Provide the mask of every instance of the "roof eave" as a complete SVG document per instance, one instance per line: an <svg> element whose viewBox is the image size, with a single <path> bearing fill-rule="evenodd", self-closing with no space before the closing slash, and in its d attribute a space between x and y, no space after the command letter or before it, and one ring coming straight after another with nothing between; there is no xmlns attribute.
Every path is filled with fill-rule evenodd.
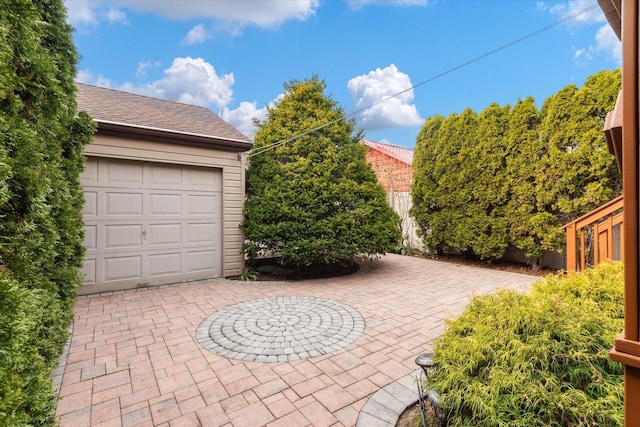
<svg viewBox="0 0 640 427"><path fill-rule="evenodd" d="M605 16L610 26L613 30L619 40L621 40L621 21L622 9L621 0L598 0L599 5Z"/></svg>
<svg viewBox="0 0 640 427"><path fill-rule="evenodd" d="M247 151L251 149L253 144L247 140L243 140L219 137L183 132L179 132L170 130L119 123L105 120L94 119L98 128L98 133L106 134L123 137L130 137L141 138L160 142L185 144L203 146L229 151Z"/></svg>

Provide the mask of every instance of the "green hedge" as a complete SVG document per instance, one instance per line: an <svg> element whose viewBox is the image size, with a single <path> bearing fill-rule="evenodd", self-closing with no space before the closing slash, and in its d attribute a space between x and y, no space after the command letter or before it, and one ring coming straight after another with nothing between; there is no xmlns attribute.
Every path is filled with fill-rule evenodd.
<svg viewBox="0 0 640 427"><path fill-rule="evenodd" d="M39 350L42 345L40 338L40 331L43 324L47 323L46 317L60 313L59 307L49 306L50 312L44 306L52 300L39 291L26 289L4 271L0 276L0 425L7 426L38 425L52 425L56 398L50 376L50 364ZM55 350L55 345L49 342L46 346L54 346L45 353Z"/></svg>
<svg viewBox="0 0 640 427"><path fill-rule="evenodd" d="M501 259L511 245L523 251L534 268L540 268L543 254L547 251L559 251L565 239L561 226L583 215L621 194L622 184L615 158L607 149L602 133L606 113L614 108L621 86L621 70L604 70L590 76L580 88L572 83L545 99L540 110L532 97L517 100L512 106L492 103L479 113L470 108L446 117L438 115L427 118L417 137L413 163L412 206L410 213L415 219L426 246L433 251L454 250L469 257L476 257L488 261Z"/></svg>
<svg viewBox="0 0 640 427"><path fill-rule="evenodd" d="M3 0L0 10L0 334L0 426L55 425L56 398L50 376L56 365L66 339L84 254L82 212L83 198L79 175L84 167L83 147L90 142L95 127L87 113L77 113L74 77L76 73L77 54L71 37L72 29L66 22L63 0Z"/></svg>
<svg viewBox="0 0 640 427"><path fill-rule="evenodd" d="M613 426L623 424L623 366L610 360L608 353L623 327L623 269L621 263L607 263L582 273L551 276L536 283L529 295L512 291L501 291L494 295L475 297L465 312L458 318L447 323L447 330L434 344L436 368L429 385L441 394L444 410L451 426Z"/></svg>

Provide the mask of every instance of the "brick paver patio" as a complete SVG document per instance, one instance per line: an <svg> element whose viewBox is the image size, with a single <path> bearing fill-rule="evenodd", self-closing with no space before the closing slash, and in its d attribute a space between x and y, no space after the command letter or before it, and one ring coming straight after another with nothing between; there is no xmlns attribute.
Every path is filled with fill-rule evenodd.
<svg viewBox="0 0 640 427"><path fill-rule="evenodd" d="M537 279L532 276L456 265L418 258L388 255L356 275L343 278L291 283L213 280L83 297L76 302L73 332L61 386L57 414L61 426L222 426L226 427L287 426L355 426L360 411L373 393L416 370L415 355L431 349L432 340L443 331L443 320L462 311L471 295L491 292L498 288L525 288ZM315 356L300 349L292 359L275 362L246 361L225 357L206 349L196 337L198 327L214 313L249 301L276 297L308 297L339 302L354 310L364 319L364 331L349 336L356 339L344 347L331 344L327 353ZM234 353L243 356L252 352L234 347ZM247 343L247 348L267 348L264 344L254 347ZM336 323L335 315L328 323Z"/></svg>

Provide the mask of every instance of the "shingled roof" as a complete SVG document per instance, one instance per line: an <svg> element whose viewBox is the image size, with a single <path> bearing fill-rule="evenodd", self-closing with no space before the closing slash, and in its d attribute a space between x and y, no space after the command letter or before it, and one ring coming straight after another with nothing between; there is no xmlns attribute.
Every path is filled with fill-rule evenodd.
<svg viewBox="0 0 640 427"><path fill-rule="evenodd" d="M178 142L190 142L211 145L221 149L246 150L252 148L248 138L207 108L176 102L80 83L76 83L78 111L87 111L98 124L98 132L113 133L126 133Z"/></svg>
<svg viewBox="0 0 640 427"><path fill-rule="evenodd" d="M411 149L399 146L370 141L362 139L361 142L362 144L398 160L411 166L412 164L414 151Z"/></svg>

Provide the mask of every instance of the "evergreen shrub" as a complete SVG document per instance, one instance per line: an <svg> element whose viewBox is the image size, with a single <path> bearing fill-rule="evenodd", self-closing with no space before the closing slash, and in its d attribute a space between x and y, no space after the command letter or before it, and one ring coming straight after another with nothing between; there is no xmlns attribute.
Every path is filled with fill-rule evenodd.
<svg viewBox="0 0 640 427"><path fill-rule="evenodd" d="M391 208L371 166L366 163L365 147L359 144L362 134L354 131L354 122L347 119L343 111L332 98L324 93L327 84L316 76L302 81L294 80L284 85L285 95L267 110L267 118L258 125L246 175L246 197L242 227L247 240L242 249L250 260L263 253L280 258L283 265L306 266L339 262L361 255L373 258L392 250L401 240L398 215Z"/></svg>
<svg viewBox="0 0 640 427"><path fill-rule="evenodd" d="M80 175L84 166L83 147L91 141L95 126L87 113L77 112L75 82L77 56L62 0L3 0L0 10L0 175L0 426L55 425L56 398L51 377L66 339L68 327L72 318L77 286L81 282L80 269L84 257L82 212L83 198Z"/></svg>
<svg viewBox="0 0 640 427"><path fill-rule="evenodd" d="M52 314L60 316L60 310L50 306L44 307L53 300L43 295L41 291L27 289L5 272L0 272L0 426L54 425L54 416L56 398L49 374L51 370L40 349L43 344L38 335L42 325ZM44 345L56 347L52 343Z"/></svg>
<svg viewBox="0 0 640 427"><path fill-rule="evenodd" d="M621 263L606 263L584 272L550 276L536 283L529 294L504 289L493 295L476 296L460 318L447 322L447 330L436 342L434 349L436 368L427 385L441 394L444 412L452 426L614 426L623 424L623 370L621 365L611 360L608 354L623 326L623 268Z"/></svg>

